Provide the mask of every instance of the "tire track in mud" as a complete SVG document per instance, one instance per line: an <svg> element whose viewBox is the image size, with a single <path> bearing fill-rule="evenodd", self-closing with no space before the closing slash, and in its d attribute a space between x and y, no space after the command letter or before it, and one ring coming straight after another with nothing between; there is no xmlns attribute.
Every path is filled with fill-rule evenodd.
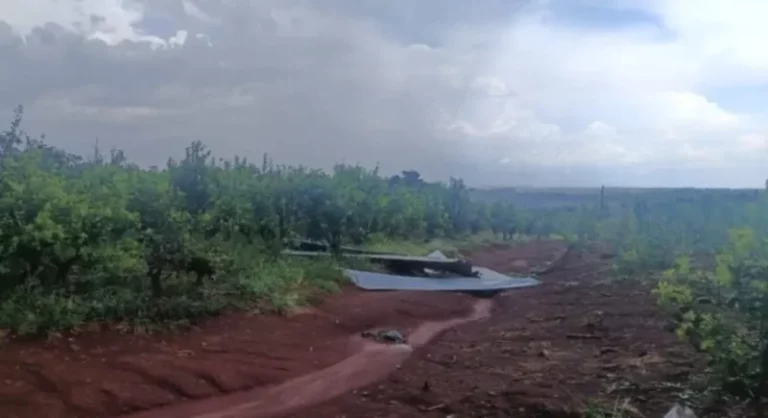
<svg viewBox="0 0 768 418"><path fill-rule="evenodd" d="M493 301L489 299L480 299L475 302L472 313L467 316L448 320L423 322L408 335L409 344L385 345L366 341L359 337L352 337L352 342L359 348L355 354L334 365L316 372L296 378L272 387L264 388L193 402L122 416L126 418L264 418L277 416L327 401L351 391L365 386L385 378L410 356L414 349L422 347L448 329L460 325L489 318L493 307Z"/></svg>
<svg viewBox="0 0 768 418"><path fill-rule="evenodd" d="M84 409L72 403L70 393L67 388L63 387L53 379L46 375L45 372L37 368L28 365L23 368L29 375L31 375L38 385L45 392L56 398L61 400L63 404L79 413L85 413Z"/></svg>

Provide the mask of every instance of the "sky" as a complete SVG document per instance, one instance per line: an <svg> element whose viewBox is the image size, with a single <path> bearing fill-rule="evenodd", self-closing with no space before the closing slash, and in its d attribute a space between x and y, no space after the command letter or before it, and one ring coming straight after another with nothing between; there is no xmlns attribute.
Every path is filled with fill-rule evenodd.
<svg viewBox="0 0 768 418"><path fill-rule="evenodd" d="M768 27L768 1L753 0L299 0L0 0L0 112L10 123L13 107L24 104L26 132L46 135L48 143L85 155L95 147L123 149L131 160L142 165L163 165L169 156L180 157L191 141L201 140L219 157L245 156L256 162L267 152L276 162L327 168L338 162L380 167L387 174L415 168L430 180L459 176L474 186L575 186L762 187L768 174Z"/></svg>

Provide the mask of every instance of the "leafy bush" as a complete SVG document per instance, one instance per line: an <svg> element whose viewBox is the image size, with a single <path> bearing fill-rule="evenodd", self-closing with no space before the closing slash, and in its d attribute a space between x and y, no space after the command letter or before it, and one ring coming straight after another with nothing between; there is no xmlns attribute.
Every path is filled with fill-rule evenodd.
<svg viewBox="0 0 768 418"><path fill-rule="evenodd" d="M666 272L656 291L662 305L675 315L677 334L691 343L698 349L708 355L713 382L727 394L742 399L749 399L760 405L768 387L768 280L767 241L759 239L752 229L742 228L731 230L729 244L716 255L714 268L707 270L697 269L688 257L680 258L673 269Z"/></svg>
<svg viewBox="0 0 768 418"><path fill-rule="evenodd" d="M337 165L330 173L301 167L277 166L266 157L259 167L238 156L230 161L215 159L201 142L191 143L180 161L169 160L165 168L144 169L129 163L121 151L113 150L105 156L98 148L88 160L51 147L21 131L22 108L18 109L9 129L0 135L0 327L26 334L68 328L95 321L119 321L139 323L191 320L235 307L283 312L336 288L342 279L335 260L313 262L280 259L280 252L289 241L300 237L328 243L335 252L344 244L444 242L490 230L508 239L518 214L505 202L487 204L471 201L467 186L459 179L451 179L448 184L425 182L415 170L389 177L361 167ZM410 250L423 247L413 243Z"/></svg>

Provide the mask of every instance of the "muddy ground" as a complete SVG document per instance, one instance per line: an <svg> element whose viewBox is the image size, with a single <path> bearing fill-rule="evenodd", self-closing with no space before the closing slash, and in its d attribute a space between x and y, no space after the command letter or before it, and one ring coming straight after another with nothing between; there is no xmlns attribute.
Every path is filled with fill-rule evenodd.
<svg viewBox="0 0 768 418"><path fill-rule="evenodd" d="M569 417L592 401L623 401L646 416L659 416L669 408L687 374L702 367L689 350L667 331L646 288L609 281L609 260L595 253L572 251L543 276L543 286L516 290L494 298L489 319L462 324L445 320L482 315L482 303L466 295L422 292L362 292L350 289L328 299L323 305L283 318L235 314L212 320L189 332L163 336L129 335L91 330L42 342L6 342L0 350L0 409L3 417L105 417L125 415L179 403L181 407L148 412L145 417L224 417L288 416L297 418L366 417ZM477 263L504 272L538 270L565 253L563 243L530 243L518 248L489 247L467 255ZM377 348L355 336L366 329L391 328L402 330L410 338L448 328L432 343L426 335L413 353L400 347ZM315 406L302 407L302 394L321 400L362 382L368 385ZM215 410L250 403L250 409L217 414ZM272 407L278 402L297 406L295 411ZM257 403L272 398L271 406Z"/></svg>
<svg viewBox="0 0 768 418"><path fill-rule="evenodd" d="M609 407L622 404L625 417L662 417L678 398L688 375L702 369L703 364L688 347L680 343L674 334L664 330L668 322L658 312L648 289L636 284L618 283L610 279L610 261L598 254L571 251L550 273L543 275L543 286L513 291L497 297L491 318L483 322L465 325L448 331L438 340L413 355L384 381L358 390L320 406L286 415L294 418L369 417L492 417L575 418L593 402ZM474 254L471 258L496 268L510 270L520 254L541 259L541 246L514 250L497 249Z"/></svg>
<svg viewBox="0 0 768 418"><path fill-rule="evenodd" d="M199 399L260 386L273 385L327 367L344 359L358 350L348 337L368 329L387 326L406 329L426 320L449 318L469 313L473 299L463 295L442 295L412 292L386 293L366 293L348 289L317 308L305 310L288 318L253 316L246 314L231 315L211 321L188 333L155 336L123 335L113 332L84 332L79 335L68 335L45 342L7 343L0 349L0 416L32 418L57 417L109 417L191 399Z"/></svg>

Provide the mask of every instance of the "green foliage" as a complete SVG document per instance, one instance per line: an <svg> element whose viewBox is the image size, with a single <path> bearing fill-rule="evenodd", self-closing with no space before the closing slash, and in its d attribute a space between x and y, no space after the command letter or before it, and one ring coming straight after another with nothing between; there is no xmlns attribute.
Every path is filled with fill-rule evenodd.
<svg viewBox="0 0 768 418"><path fill-rule="evenodd" d="M595 189L593 203L574 206L537 205L529 211L517 207L518 219L515 226L521 232L533 235L530 226L535 225L536 234L556 233L571 242L599 241L613 254L614 276L618 279L651 279L656 281L656 292L660 303L671 315L678 335L690 343L710 360L708 386L719 388L721 395L750 399L761 405L760 398L768 394L768 247L763 237L768 236L768 192L757 190L650 190L627 192ZM542 192L538 198L535 191L517 193L519 200L546 200L567 198L566 192ZM582 192L577 200L584 202L589 197ZM599 411L593 411L592 416L608 416ZM489 202L493 202L486 191L482 196ZM502 204L492 203L492 210Z"/></svg>
<svg viewBox="0 0 768 418"><path fill-rule="evenodd" d="M9 129L0 135L0 327L25 334L67 328L94 321L115 321L147 324L156 321L185 321L233 308L283 311L313 300L317 296L337 288L342 279L335 260L310 263L295 259L283 260L279 256L286 243L298 237L325 242L336 252L343 245L386 246L396 242L402 252L421 252L426 249L447 249L463 237L492 230L503 239L512 239L524 217L506 203L488 204L473 201L463 180L452 178L448 184L425 182L415 170L391 177L382 176L377 170L338 164L330 173L301 167L277 166L266 157L259 167L238 156L230 161L215 158L201 142L192 142L179 162L170 158L165 168L148 170L129 164L122 151L112 150L107 156L97 149L89 159L74 156L30 137L21 130L22 108L18 109ZM525 231L539 233L534 225Z"/></svg>
<svg viewBox="0 0 768 418"><path fill-rule="evenodd" d="M626 410L630 409L627 402L621 403L617 401L616 404L609 408L594 404L589 406L584 413L584 418L625 418L629 415Z"/></svg>
<svg viewBox="0 0 768 418"><path fill-rule="evenodd" d="M747 228L731 230L729 243L715 257L715 265L708 269L697 268L688 257L680 258L674 267L665 273L656 290L660 303L675 317L678 336L690 342L698 349L709 356L713 381L728 394L736 397L757 400L764 396L768 387L768 278L768 246L765 240L758 240L754 230Z"/></svg>

